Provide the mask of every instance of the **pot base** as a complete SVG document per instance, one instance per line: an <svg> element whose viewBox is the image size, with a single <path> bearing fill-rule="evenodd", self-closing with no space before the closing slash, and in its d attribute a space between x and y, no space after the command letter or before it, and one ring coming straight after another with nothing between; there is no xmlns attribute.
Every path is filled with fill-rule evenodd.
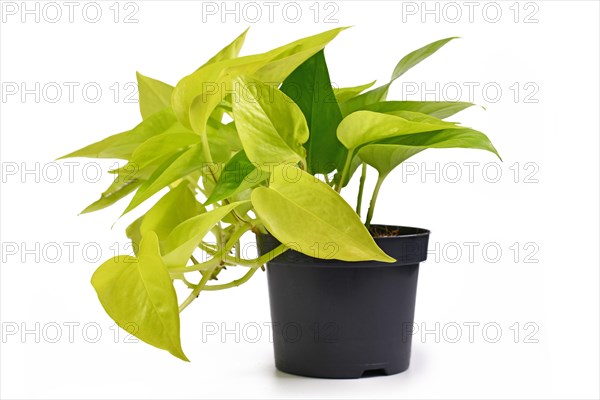
<svg viewBox="0 0 600 400"><path fill-rule="evenodd" d="M356 379L366 377L385 376L398 374L407 370L409 366L408 365L396 366L379 366L367 365L352 367L340 367L339 365L325 366L320 367L317 374L312 367L307 370L296 369L294 365L288 366L283 362L278 363L276 360L275 367L282 372L295 375L315 378L334 379Z"/></svg>

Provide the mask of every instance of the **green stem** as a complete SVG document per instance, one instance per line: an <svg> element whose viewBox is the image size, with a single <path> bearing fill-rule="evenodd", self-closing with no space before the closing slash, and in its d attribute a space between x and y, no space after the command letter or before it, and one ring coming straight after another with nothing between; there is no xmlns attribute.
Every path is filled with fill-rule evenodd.
<svg viewBox="0 0 600 400"><path fill-rule="evenodd" d="M223 253L226 254L238 243L241 238L246 232L252 228L252 224L246 223L242 225L234 232L225 245L225 247Z"/></svg>
<svg viewBox="0 0 600 400"><path fill-rule="evenodd" d="M308 172L310 172L311 171L308 171L308 167L307 162L305 159L301 159L300 163L301 165L301 169Z"/></svg>
<svg viewBox="0 0 600 400"><path fill-rule="evenodd" d="M175 276L174 279L178 279L182 281L188 288L193 289L198 285L194 284L188 280L186 279L184 274L179 274L179 276Z"/></svg>
<svg viewBox="0 0 600 400"><path fill-rule="evenodd" d="M196 263L190 266L183 267L170 269L169 272L172 275L178 275L184 273L193 272L197 271L204 272L212 270L216 266L217 266L221 263L222 259L216 256L205 262L200 263Z"/></svg>
<svg viewBox="0 0 600 400"><path fill-rule="evenodd" d="M203 290L211 290L209 291L221 290L233 287L236 287L248 281L259 268L252 268L240 278L225 284L213 285L206 285Z"/></svg>
<svg viewBox="0 0 600 400"><path fill-rule="evenodd" d="M218 249L222 248L223 243L223 234L220 222L218 222L213 228L211 231L215 235L216 243L216 248Z"/></svg>
<svg viewBox="0 0 600 400"><path fill-rule="evenodd" d="M241 248L240 241L239 241L235 244L234 249L235 247L235 252L236 256L240 256L239 255L241 251Z"/></svg>
<svg viewBox="0 0 600 400"><path fill-rule="evenodd" d="M282 244L278 246L278 247L258 258L253 260L244 260L244 262L238 262L237 261L238 265L249 267L250 269L245 275L238 279L232 281L225 284L213 285L206 285L203 290L221 290L233 287L236 287L248 281L259 268L266 263L289 249L284 245ZM227 255L225 259L229 258Z"/></svg>
<svg viewBox="0 0 600 400"><path fill-rule="evenodd" d="M203 155L205 159L205 160L210 166L213 163L212 156L210 152L210 146L209 146L207 130L205 128L201 135L202 147Z"/></svg>
<svg viewBox="0 0 600 400"><path fill-rule="evenodd" d="M200 292L205 286L207 282L210 278L216 266L207 273L203 275L201 280L198 285L194 288L190 294L186 299L179 307L179 311L180 313L199 296Z"/></svg>
<svg viewBox="0 0 600 400"><path fill-rule="evenodd" d="M238 260L234 259L227 254L239 241L242 235L252 228L252 224L246 224L238 229L229 239L223 248L221 249L220 256L213 254L213 258L206 262L202 263L198 263L193 266L171 270L170 273L175 275L187 272L196 271L203 271L202 278L196 287L192 285L193 289L191 293L179 307L180 313L199 296L200 292L208 287L206 284L213 275L218 266L222 265L226 262L231 262L252 268L243 277L226 284L218 285L210 285L208 290L219 290L234 286L238 286L250 279L254 272L264 264L287 250L286 246L282 244L271 251L253 260ZM199 247L204 248L212 253L213 249L201 243ZM220 245L218 245L216 253L218 253ZM221 233L220 228L218 233Z"/></svg>
<svg viewBox="0 0 600 400"><path fill-rule="evenodd" d="M373 216L373 214L380 188L386 176L386 175L379 174L378 177L373 193L368 211L365 225L368 229L370 226L371 220Z"/></svg>
<svg viewBox="0 0 600 400"><path fill-rule="evenodd" d="M225 256L224 260L234 263L241 266L249 267L250 269L245 275L238 279L225 284L213 285L205 285L202 290L221 290L240 285L250 279L255 272L257 270L264 264L288 250L286 246L282 244L268 253L254 260L249 260L237 261L229 256ZM197 289L198 285L189 284L185 283L192 288Z"/></svg>
<svg viewBox="0 0 600 400"><path fill-rule="evenodd" d="M232 212L231 213L237 221L243 224L244 223L248 223L248 221L243 218L237 213L235 209L234 209L230 211ZM228 199L224 199L223 201L223 205L227 205L231 203L230 202Z"/></svg>
<svg viewBox="0 0 600 400"><path fill-rule="evenodd" d="M364 186L366 178L367 170L367 164L362 162L361 178L360 178L358 195L357 199L356 212L360 218L361 211L362 199L364 190Z"/></svg>
<svg viewBox="0 0 600 400"><path fill-rule="evenodd" d="M210 151L210 146L208 140L208 136L207 131L205 126L205 128L201 135L201 139L203 156L207 165L204 167L208 169L209 175L216 184L218 178L213 170L214 163Z"/></svg>
<svg viewBox="0 0 600 400"><path fill-rule="evenodd" d="M198 246L201 250L211 255L213 255L217 253L217 249L213 247L215 246L213 245L211 245L204 242L201 242Z"/></svg>
<svg viewBox="0 0 600 400"><path fill-rule="evenodd" d="M339 182L338 182L335 190L339 193L340 193L346 179L346 177L350 168L351 163L353 156L353 149L349 150L346 158L344 167L341 174Z"/></svg>
<svg viewBox="0 0 600 400"><path fill-rule="evenodd" d="M240 238L252 227L250 224L246 224L238 229L230 238L222 250L222 256L217 258L216 254L218 253L206 247L202 249L215 257L205 262L199 263L193 255L190 257L194 264L190 266L179 268L174 268L168 271L173 275L179 275L183 273L198 271L203 273L211 270L225 260L227 253L238 243Z"/></svg>
<svg viewBox="0 0 600 400"><path fill-rule="evenodd" d="M259 268L271 260L287 251L288 249L284 244L280 244L279 246L265 254L253 260L239 259L226 255L224 258L224 261L234 263L241 266L252 268Z"/></svg>

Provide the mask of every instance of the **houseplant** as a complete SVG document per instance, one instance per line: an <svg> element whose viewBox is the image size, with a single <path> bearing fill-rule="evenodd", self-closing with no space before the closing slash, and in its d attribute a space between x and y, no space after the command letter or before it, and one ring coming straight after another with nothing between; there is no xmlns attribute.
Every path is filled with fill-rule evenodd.
<svg viewBox="0 0 600 400"><path fill-rule="evenodd" d="M311 376L354 377L372 369L392 374L408 368L411 340L398 340L400 324L413 322L418 264L426 258L428 230L371 224L379 189L386 176L403 161L427 148L476 148L498 153L484 133L443 120L473 104L461 102L386 101L388 90L393 81L454 38L437 41L406 55L395 67L390 82L371 90L372 84L336 89L331 83L323 49L344 27L311 36L260 54L239 57L246 31L203 65L173 86L137 73L142 122L132 129L112 136L64 156L121 159L127 162L111 172L116 177L108 189L84 213L100 210L135 192L123 215L159 193L167 192L146 212L125 229L136 253L106 260L92 276L92 283L106 312L121 328L132 329L137 338L187 361L180 342L180 313L203 291L220 290L241 285L267 263L273 320L297 327L301 335L290 341L283 330L274 327L276 363L281 370ZM367 165L379 172L364 224L360 218ZM360 169L359 192L355 211L339 194ZM252 259L241 253L240 240L245 233L257 234L260 255ZM239 278L225 283L212 283L227 266L246 270ZM173 283L179 280L191 290L188 297L179 304ZM333 325L334 334L322 333Z"/></svg>

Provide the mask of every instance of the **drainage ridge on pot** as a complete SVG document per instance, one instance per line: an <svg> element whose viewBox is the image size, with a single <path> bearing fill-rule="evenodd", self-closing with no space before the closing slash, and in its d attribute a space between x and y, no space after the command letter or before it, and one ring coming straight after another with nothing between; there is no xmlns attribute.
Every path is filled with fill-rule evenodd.
<svg viewBox="0 0 600 400"><path fill-rule="evenodd" d="M393 236L375 237L376 243L388 254L398 260L392 264L377 262L349 262L331 259L318 259L290 250L275 258L267 264L267 273L273 332L275 360L276 367L284 372L300 375L325 378L355 378L375 374L390 375L404 371L409 367L419 263L426 260L429 235L429 230L417 228L380 225L372 225L376 231L393 232ZM257 239L259 252L263 254L275 248L280 243L269 234L258 234Z"/></svg>

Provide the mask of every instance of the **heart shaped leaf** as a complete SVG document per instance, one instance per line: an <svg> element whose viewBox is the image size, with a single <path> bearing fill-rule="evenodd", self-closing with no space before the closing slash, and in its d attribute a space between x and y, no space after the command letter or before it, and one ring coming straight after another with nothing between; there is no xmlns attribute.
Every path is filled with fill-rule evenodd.
<svg viewBox="0 0 600 400"><path fill-rule="evenodd" d="M251 199L258 216L272 235L282 243L287 244L295 250L317 258L332 258L348 261L357 261L370 260L386 262L396 261L384 253L377 245L357 215L343 198L329 186L311 175L291 165L281 165L274 168L269 187L259 187L253 190Z"/></svg>
<svg viewBox="0 0 600 400"><path fill-rule="evenodd" d="M385 176L404 161L423 150L435 148L465 148L486 150L500 157L497 151L487 136L481 132L468 128L462 128L458 129L450 129L404 136L388 139L376 144L370 144L361 148L358 153L360 159L377 169L380 175Z"/></svg>
<svg viewBox="0 0 600 400"><path fill-rule="evenodd" d="M338 127L337 134L341 142L351 151L361 146L369 143L394 137L451 128L461 128L453 123L447 122L419 113L404 114L404 117L387 114L368 111L357 111L344 118Z"/></svg>
<svg viewBox="0 0 600 400"><path fill-rule="evenodd" d="M232 79L240 75L251 75L260 80L274 84L279 84L296 68L309 58L322 49L342 31L347 28L337 28L298 40L265 53L223 60L205 65L183 79L176 85L172 98L172 103L178 120L198 133L203 133L208 118L214 109L226 96L233 88ZM194 116L193 120L190 119L190 114Z"/></svg>
<svg viewBox="0 0 600 400"><path fill-rule="evenodd" d="M238 76L235 80L237 88L236 94L238 98L232 107L238 133L248 159L262 167L275 163L303 162L306 152L303 145L308 139L309 133L305 118L298 106L280 90L253 79Z"/></svg>
<svg viewBox="0 0 600 400"><path fill-rule="evenodd" d="M336 137L336 129L342 118L338 104L332 89L328 70L323 49L298 67L282 84L281 91L289 95L299 107L304 115L310 131L310 135L304 146L308 155L307 161L308 171L312 173L328 173L334 170L338 165L343 163L346 150Z"/></svg>
<svg viewBox="0 0 600 400"><path fill-rule="evenodd" d="M158 348L169 351L173 355L185 361L189 361L181 348L179 311L176 294L169 275L160 255L157 235L150 231L141 241L138 258L127 256L114 257L102 264L96 271L92 277L91 282L96 291L102 305L109 316L122 328L128 331L141 340Z"/></svg>

